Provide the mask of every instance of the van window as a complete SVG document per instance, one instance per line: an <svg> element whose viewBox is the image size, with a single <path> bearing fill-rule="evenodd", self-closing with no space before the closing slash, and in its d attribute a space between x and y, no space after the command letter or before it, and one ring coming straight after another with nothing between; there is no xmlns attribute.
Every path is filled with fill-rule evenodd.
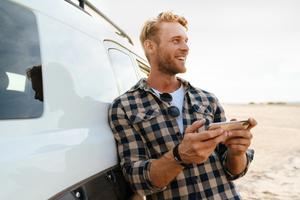
<svg viewBox="0 0 300 200"><path fill-rule="evenodd" d="M31 11L14 3L5 0L0 1L0 84L0 119L9 119L32 118L41 117L43 110L43 96L42 75L42 71L38 33L35 16Z"/></svg>
<svg viewBox="0 0 300 200"><path fill-rule="evenodd" d="M139 68L140 70L141 77L147 78L149 76L150 70L149 66L138 60L136 60Z"/></svg>
<svg viewBox="0 0 300 200"><path fill-rule="evenodd" d="M137 74L135 70L130 56L122 51L112 48L108 50L111 61L116 77L119 89L119 91L121 94L125 92L132 87L136 83L138 79Z"/></svg>

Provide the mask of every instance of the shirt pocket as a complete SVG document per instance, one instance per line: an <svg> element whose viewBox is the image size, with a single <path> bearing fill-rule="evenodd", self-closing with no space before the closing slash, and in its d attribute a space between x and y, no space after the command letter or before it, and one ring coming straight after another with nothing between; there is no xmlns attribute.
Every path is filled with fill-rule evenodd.
<svg viewBox="0 0 300 200"><path fill-rule="evenodd" d="M209 105L201 105L199 106L195 104L193 107L195 117L195 121L198 120L205 119L205 126L202 127L198 130L201 131L206 130L209 124L214 122L214 116L212 107Z"/></svg>
<svg viewBox="0 0 300 200"><path fill-rule="evenodd" d="M145 145L149 151L151 158L156 158L160 157L163 153L167 152L170 148L174 146L174 143L171 134L170 126L169 129L166 124L166 120L158 109L150 109L148 110L143 110L131 115L129 119L132 123L133 126L137 132L141 134Z"/></svg>
<svg viewBox="0 0 300 200"><path fill-rule="evenodd" d="M154 118L160 115L160 112L156 109L149 109L144 111L140 110L136 113L131 115L129 118L133 125L134 124L138 124L140 123L149 121Z"/></svg>

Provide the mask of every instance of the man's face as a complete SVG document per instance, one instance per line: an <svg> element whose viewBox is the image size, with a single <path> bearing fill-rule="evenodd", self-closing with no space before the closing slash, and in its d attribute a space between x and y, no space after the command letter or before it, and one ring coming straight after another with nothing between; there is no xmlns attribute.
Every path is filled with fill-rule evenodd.
<svg viewBox="0 0 300 200"><path fill-rule="evenodd" d="M159 71L166 74L171 75L175 75L178 73L184 73L186 70L185 64L186 58L188 54L189 48L187 44L188 39L186 33L186 31L184 27L178 23L170 23L164 22L160 24L160 29L157 35L159 39L159 43L157 46L157 50L155 55Z"/></svg>

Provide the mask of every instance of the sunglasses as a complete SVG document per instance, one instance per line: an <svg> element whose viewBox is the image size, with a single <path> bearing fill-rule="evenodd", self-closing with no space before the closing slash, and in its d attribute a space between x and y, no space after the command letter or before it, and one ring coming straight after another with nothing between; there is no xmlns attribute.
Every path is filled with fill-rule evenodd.
<svg viewBox="0 0 300 200"><path fill-rule="evenodd" d="M178 107L172 105L172 106L169 106L167 110L168 115L169 115L173 117L178 117L180 115L180 111ZM165 102L166 102L170 105L171 101L173 100L172 95L171 95L168 93L160 93L162 94L158 94L160 95L160 99Z"/></svg>

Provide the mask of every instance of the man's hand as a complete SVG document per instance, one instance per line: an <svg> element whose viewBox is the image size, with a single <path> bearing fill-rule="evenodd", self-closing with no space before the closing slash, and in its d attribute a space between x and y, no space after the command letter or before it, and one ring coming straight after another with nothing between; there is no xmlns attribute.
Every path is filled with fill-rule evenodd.
<svg viewBox="0 0 300 200"><path fill-rule="evenodd" d="M220 129L201 131L203 132L198 133L198 129L204 125L205 121L206 120L198 120L191 125L186 128L185 133L183 140L179 146L178 150L181 158L183 162L188 163L195 163L199 164L205 162L215 149L218 144L225 141L225 140L227 136L224 130Z"/></svg>
<svg viewBox="0 0 300 200"><path fill-rule="evenodd" d="M247 129L243 130L236 130L228 131L227 136L227 140L226 138L225 145L227 146L228 150L228 154L231 156L241 156L245 154L249 147L251 143L252 136L251 129L256 126L257 122L253 118L249 118L248 120L250 125L249 126Z"/></svg>
<svg viewBox="0 0 300 200"><path fill-rule="evenodd" d="M178 152L183 162L188 163L195 163L199 164L205 162L212 153L220 142L224 142L226 138L226 134L224 130L218 129L209 131L205 131L198 133L198 129L204 126L205 120L200 120L195 122L190 126L186 128L184 137L182 141L178 147ZM164 187L180 173L184 168L174 160L173 152L171 150L158 159L153 160L150 166L150 177L152 184L160 188Z"/></svg>
<svg viewBox="0 0 300 200"><path fill-rule="evenodd" d="M251 129L256 126L257 123L255 119L251 118L248 119L248 120L250 124L248 128L245 130L240 130L228 131L227 134L228 135L226 140L224 144L227 146L228 150L227 158L226 163L226 167L231 173L232 174L237 175L243 172L247 166L247 159L246 152L248 149L251 143L252 136Z"/></svg>

